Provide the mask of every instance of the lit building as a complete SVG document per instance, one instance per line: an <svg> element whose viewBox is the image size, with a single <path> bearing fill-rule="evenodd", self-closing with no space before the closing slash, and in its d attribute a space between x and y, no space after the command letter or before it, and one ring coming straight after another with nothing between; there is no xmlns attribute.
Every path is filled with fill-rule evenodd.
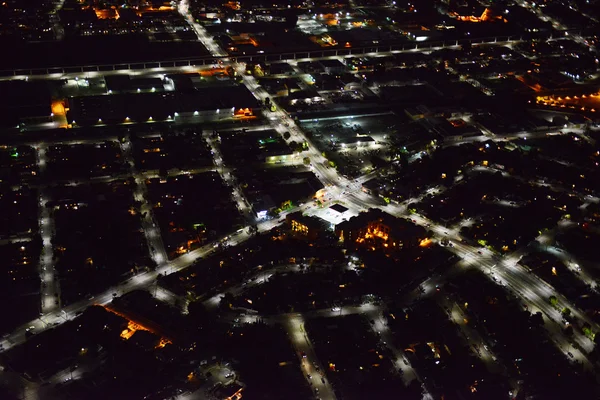
<svg viewBox="0 0 600 400"><path fill-rule="evenodd" d="M316 217L302 215L302 212L296 212L287 215L286 220L287 225L289 226L292 233L297 236L304 237L310 240L314 240L320 237L327 229L327 225L326 221Z"/></svg>
<svg viewBox="0 0 600 400"><path fill-rule="evenodd" d="M460 21L465 22L472 22L476 23L483 22L489 22L500 21L506 23L507 21L503 16L494 14L492 10L487 7L479 17L471 15L466 16L460 15L455 12L451 12L450 15Z"/></svg>
<svg viewBox="0 0 600 400"><path fill-rule="evenodd" d="M373 250L380 248L391 250L390 251L407 247L418 246L422 239L426 238L426 230L423 228L404 219L397 218L378 209L371 209L367 212L364 212L337 225L335 229L336 236L349 247L365 247Z"/></svg>

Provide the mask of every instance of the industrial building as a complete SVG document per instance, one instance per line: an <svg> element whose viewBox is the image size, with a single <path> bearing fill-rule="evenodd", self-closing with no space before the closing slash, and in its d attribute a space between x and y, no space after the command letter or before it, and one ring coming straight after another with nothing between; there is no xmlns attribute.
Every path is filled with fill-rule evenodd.
<svg viewBox="0 0 600 400"><path fill-rule="evenodd" d="M85 126L101 124L111 124L141 122L164 121L178 122L187 118L197 119L198 121L217 120L236 117L249 117L260 111L258 103L252 94L243 86L232 85L230 86L206 87L182 93L178 92L123 93L106 95L74 97L69 98L67 114L68 122L71 126Z"/></svg>

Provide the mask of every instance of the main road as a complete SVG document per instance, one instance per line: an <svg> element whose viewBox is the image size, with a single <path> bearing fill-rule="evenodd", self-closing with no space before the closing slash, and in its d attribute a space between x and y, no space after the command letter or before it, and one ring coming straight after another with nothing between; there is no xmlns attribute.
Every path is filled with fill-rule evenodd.
<svg viewBox="0 0 600 400"><path fill-rule="evenodd" d="M476 265L485 272L494 271L499 283L508 286L533 309L541 310L550 320L546 325L553 340L564 352L589 366L588 358L577 348L590 349L589 341L580 335L575 337L578 348L572 347L560 327L560 313L549 305L548 299L550 295L556 295L554 290L528 273L519 264L508 262L498 262L490 252L460 243L458 232L438 225L417 215L410 215L413 221L434 231L438 238L451 238L456 241L451 250L471 264ZM214 244L209 244L175 259L161 264L155 271L143 273L109 289L92 299L83 300L46 314L35 320L25 324L3 339L1 343L6 349L26 341L26 330L32 327L34 331L41 331L70 319L90 306L96 304L108 304L114 297L133 290L147 288L153 284L159 274L168 274L187 268L200 258L207 256L215 250ZM329 168L325 159L305 136L289 116L274 104L278 109L273 113L276 129L281 133L290 130L292 140L309 143L309 149L305 154L310 157L314 171L325 186L341 189L354 183L339 176L334 168ZM243 66L233 62L226 57L226 53L216 45L203 28L194 22L187 12L187 3L183 0L179 5L179 11L183 14L207 49L215 56L222 57L223 63L232 66L242 77L244 83L259 100L265 101L268 95L258 84L254 78L245 74ZM348 199L363 209L381 206L374 198L361 193L352 193L347 195ZM250 236L246 228L243 232L228 239L230 245L237 245L247 240ZM386 207L392 214L407 217L405 205L391 205ZM257 223L259 231L268 231L279 223L273 220L267 220ZM576 316L583 321L592 322L574 307L570 307ZM598 330L597 324L591 323L594 330ZM327 392L333 398L333 392ZM564 304L568 305L565 299Z"/></svg>

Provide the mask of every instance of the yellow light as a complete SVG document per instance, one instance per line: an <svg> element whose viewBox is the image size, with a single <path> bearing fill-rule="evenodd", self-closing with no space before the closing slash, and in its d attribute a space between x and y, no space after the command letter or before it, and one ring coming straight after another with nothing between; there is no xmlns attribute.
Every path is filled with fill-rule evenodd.
<svg viewBox="0 0 600 400"><path fill-rule="evenodd" d="M431 239L427 238L422 240L421 240L419 244L420 247L427 247L432 243Z"/></svg>

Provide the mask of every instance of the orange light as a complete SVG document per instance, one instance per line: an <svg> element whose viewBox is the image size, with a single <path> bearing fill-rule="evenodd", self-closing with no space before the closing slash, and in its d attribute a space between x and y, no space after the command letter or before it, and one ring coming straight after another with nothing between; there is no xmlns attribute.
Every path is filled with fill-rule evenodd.
<svg viewBox="0 0 600 400"><path fill-rule="evenodd" d="M128 324L127 328L122 331L120 335L123 339L127 340L131 338L136 331L140 330L144 330L152 333L158 336L161 336L160 341L156 348L161 348L173 342L167 338L162 336L158 333L152 329L137 322L131 320L125 315L107 306L103 306L106 310L110 312L128 320Z"/></svg>
<svg viewBox="0 0 600 400"><path fill-rule="evenodd" d="M64 103L62 101L58 100L59 101L53 101L51 105L51 110L53 115L56 116L63 116L66 114L65 111Z"/></svg>

